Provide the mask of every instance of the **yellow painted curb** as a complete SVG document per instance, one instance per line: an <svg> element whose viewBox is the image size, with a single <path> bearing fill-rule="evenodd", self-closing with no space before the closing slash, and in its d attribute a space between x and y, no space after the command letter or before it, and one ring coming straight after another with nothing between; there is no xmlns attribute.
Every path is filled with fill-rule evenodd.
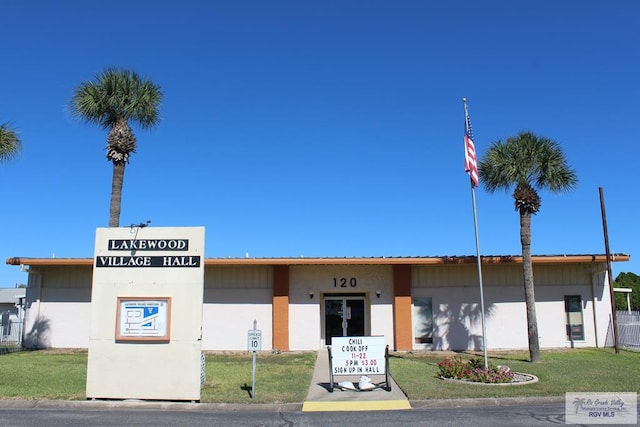
<svg viewBox="0 0 640 427"><path fill-rule="evenodd" d="M409 402L405 400L386 400L384 401L363 401L347 402L343 401L337 402L304 402L302 409L303 412L343 411L361 411L384 410L402 410L411 409Z"/></svg>

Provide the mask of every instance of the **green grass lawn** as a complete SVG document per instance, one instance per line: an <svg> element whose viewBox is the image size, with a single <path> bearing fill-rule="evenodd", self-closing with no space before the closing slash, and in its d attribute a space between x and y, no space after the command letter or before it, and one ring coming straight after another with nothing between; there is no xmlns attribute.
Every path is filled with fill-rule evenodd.
<svg viewBox="0 0 640 427"><path fill-rule="evenodd" d="M390 358L390 370L393 377L410 399L415 400L493 397L559 396L567 392L634 392L640 390L640 353L622 350L617 356L613 349L591 349L542 350L540 363L528 363L528 352L507 352L489 353L489 360L494 366L505 365L515 371L536 375L539 379L539 383L513 386L465 384L448 382L439 379L437 363L450 353L427 352L413 353L395 353ZM482 353L460 353L464 360L473 357L482 357Z"/></svg>
<svg viewBox="0 0 640 427"><path fill-rule="evenodd" d="M508 365L512 370L537 375L539 383L516 386L459 384L442 381L437 376L438 370L437 363L451 353L433 352L393 353L390 357L390 369L392 376L411 400L493 397L560 396L567 392L632 392L640 390L640 353L621 350L617 356L612 349L568 349L542 352L542 362L533 364L527 361L528 352L511 352L489 353L490 362L496 365ZM207 355L206 380L201 393L201 402L252 403L287 403L304 401L310 383L316 356L313 352L304 353L258 354L255 399L251 399L250 390L252 379L252 355L246 352ZM0 356L0 399L46 399L85 400L87 350L42 350L13 353ZM482 357L479 353L461 353L463 358Z"/></svg>
<svg viewBox="0 0 640 427"><path fill-rule="evenodd" d="M249 391L252 385L252 357L251 353L227 354L211 354L207 355L206 374L206 380L201 391L201 402L247 403L252 402L260 403L273 402L282 403L303 402L306 397L311 380L317 354L308 352L304 353L259 354L256 359L256 384L255 397L252 399Z"/></svg>
<svg viewBox="0 0 640 427"><path fill-rule="evenodd" d="M70 400L85 399L87 356L87 350L48 350L46 351L25 351L6 354L0 356L0 399L57 399Z"/></svg>
<svg viewBox="0 0 640 427"><path fill-rule="evenodd" d="M302 402L306 397L314 366L316 354L311 352L303 353L261 354L257 356L256 371L256 389L255 398L251 398L250 389L252 385L252 354L245 352L224 354L208 354L206 362L206 379L201 391L201 402L239 403L262 402L279 403ZM0 399L48 399L85 400L87 355L87 350L41 350L11 353L0 356Z"/></svg>

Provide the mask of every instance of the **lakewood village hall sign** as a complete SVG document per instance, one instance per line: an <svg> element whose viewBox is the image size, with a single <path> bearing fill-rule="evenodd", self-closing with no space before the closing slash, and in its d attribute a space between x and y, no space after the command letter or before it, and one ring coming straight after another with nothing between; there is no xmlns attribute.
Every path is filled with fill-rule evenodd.
<svg viewBox="0 0 640 427"><path fill-rule="evenodd" d="M87 371L87 397L94 399L135 399L200 401L202 367L201 338L204 283L204 227L123 227L119 228L100 228L96 230L95 252L91 304L91 321Z"/></svg>
<svg viewBox="0 0 640 427"><path fill-rule="evenodd" d="M115 255L98 255L96 258L96 267L200 267L201 261L201 257L196 255L164 255L160 256L148 255L135 255L139 252L189 252L189 239L108 239L107 251L128 251L132 254L129 256Z"/></svg>

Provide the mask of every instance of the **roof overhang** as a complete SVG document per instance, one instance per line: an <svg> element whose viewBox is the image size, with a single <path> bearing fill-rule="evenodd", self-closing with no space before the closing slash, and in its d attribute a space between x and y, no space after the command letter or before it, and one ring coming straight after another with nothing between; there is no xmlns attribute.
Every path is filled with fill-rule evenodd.
<svg viewBox="0 0 640 427"><path fill-rule="evenodd" d="M477 258L473 256L417 256L415 257L317 257L307 258L303 257L295 258L205 258L205 266L275 265L431 265L472 264L477 262ZM33 266L93 266L94 258L43 258L13 257L6 260L6 264L10 265ZM604 263L608 260L605 254L585 254L581 255L532 255L532 263L537 264L581 264ZM522 264L522 256L481 256L482 264ZM619 253L611 255L611 262L622 262L629 261L631 255Z"/></svg>

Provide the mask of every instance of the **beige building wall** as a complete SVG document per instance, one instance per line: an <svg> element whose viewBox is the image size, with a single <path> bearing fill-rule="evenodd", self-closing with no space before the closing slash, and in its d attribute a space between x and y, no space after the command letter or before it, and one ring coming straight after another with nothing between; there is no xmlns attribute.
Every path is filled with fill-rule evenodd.
<svg viewBox="0 0 640 427"><path fill-rule="evenodd" d="M384 335L392 349L394 337L392 267L388 265L292 265L290 269L289 300L289 350L317 350L323 346L324 296L352 293L365 295L367 309L367 334ZM610 303L605 264L535 264L534 269L540 341L542 348L604 346L609 323ZM246 350L246 334L256 319L263 334L263 350L270 350L273 339L273 267L268 265L232 266L214 266L206 267L202 332L202 350ZM89 339L89 311L92 267L40 267L32 266L27 293L26 334L25 344L29 347L87 348ZM476 265L470 264L412 266L411 293L413 297L432 297L434 318L434 344L429 346L414 345L416 349L478 348L482 332L479 314L479 294ZM487 317L487 344L490 349L524 349L528 348L521 264L483 264L483 279ZM583 302L584 341L571 342L566 339L564 295L580 295ZM357 278L355 289L334 287L333 278ZM380 299L375 295L378 288L381 292Z"/></svg>
<svg viewBox="0 0 640 427"><path fill-rule="evenodd" d="M536 307L540 344L542 348L585 347L603 346L609 321L610 305L606 276L589 265L534 265ZM445 265L432 267L414 267L412 295L416 297L432 297L434 335L432 348L436 350L447 349L480 349L482 341L482 320L480 306L480 294L476 265ZM491 349L528 349L526 312L521 265L482 265L487 347ZM577 295L582 299L582 312L585 340L570 342L566 336L566 319L564 296Z"/></svg>
<svg viewBox="0 0 640 427"><path fill-rule="evenodd" d="M302 265L290 267L290 338L292 350L316 350L324 346L324 296L359 295L364 296L366 310L365 335L384 335L386 343L392 348L394 340L393 329L392 303L393 299L392 266L376 265ZM342 278L347 279L344 288L341 282ZM351 286L351 279L355 279L355 286ZM376 295L376 290L380 290L380 299ZM313 292L313 299L308 295Z"/></svg>
<svg viewBox="0 0 640 427"><path fill-rule="evenodd" d="M29 281L26 296L25 327L24 346L28 348L87 348L89 338L92 267L31 267L29 273Z"/></svg>
<svg viewBox="0 0 640 427"><path fill-rule="evenodd" d="M253 328L253 322L257 320L257 328L262 331L262 350L270 350L273 336L272 319L272 297L273 277L272 268L268 266L216 266L205 270L205 287L203 317L203 350L233 350L240 351L247 350L247 331Z"/></svg>

